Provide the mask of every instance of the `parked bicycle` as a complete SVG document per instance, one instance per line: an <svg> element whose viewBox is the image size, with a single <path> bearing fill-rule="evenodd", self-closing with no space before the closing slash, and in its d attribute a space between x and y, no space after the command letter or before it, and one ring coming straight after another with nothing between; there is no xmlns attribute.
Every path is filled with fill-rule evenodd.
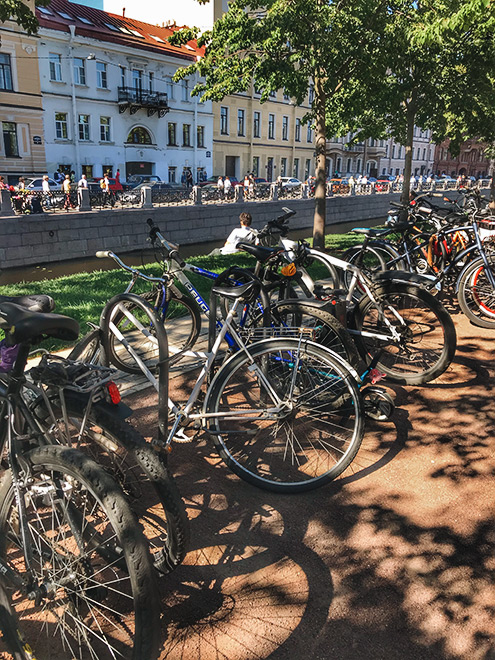
<svg viewBox="0 0 495 660"><path fill-rule="evenodd" d="M5 471L0 486L0 568L3 606L1 622L6 627L5 640L15 640L15 657L32 658L39 648L40 657L69 655L80 660L87 657L100 658L126 657L156 659L158 650L158 599L147 542L117 482L85 454L71 447L70 435L66 439L66 447L60 444L50 425L34 414L28 403L32 390L26 383L24 372L31 346L45 337L74 341L80 330L75 320L55 314L29 311L13 302L1 302L0 307L0 326L5 332L8 343L19 347L13 370L1 376L0 403L1 411L0 436L2 463Z"/></svg>

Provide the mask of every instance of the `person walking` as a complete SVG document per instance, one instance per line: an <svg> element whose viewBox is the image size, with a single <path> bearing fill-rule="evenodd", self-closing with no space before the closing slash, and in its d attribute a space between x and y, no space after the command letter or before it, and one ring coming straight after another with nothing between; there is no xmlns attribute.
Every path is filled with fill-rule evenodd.
<svg viewBox="0 0 495 660"><path fill-rule="evenodd" d="M44 205L48 208L51 206L51 193L48 175L44 175L42 181L42 188Z"/></svg>
<svg viewBox="0 0 495 660"><path fill-rule="evenodd" d="M10 187L5 182L4 177L0 175L0 190L3 189L7 189Z"/></svg>
<svg viewBox="0 0 495 660"><path fill-rule="evenodd" d="M115 179L117 184L120 184L120 171L118 168L116 172Z"/></svg>
<svg viewBox="0 0 495 660"><path fill-rule="evenodd" d="M255 179L253 174L252 172L249 176L249 194L250 198L254 200L255 196Z"/></svg>
<svg viewBox="0 0 495 660"><path fill-rule="evenodd" d="M63 205L64 210L69 210L69 208L76 208L72 201L70 195L71 189L71 185L70 174L66 174L65 178L62 184L62 189L65 195L64 206Z"/></svg>
<svg viewBox="0 0 495 660"><path fill-rule="evenodd" d="M219 175L217 182L217 188L219 192L219 193L222 197L224 194L224 182L222 177L220 176Z"/></svg>
<svg viewBox="0 0 495 660"><path fill-rule="evenodd" d="M189 169L187 170L186 171L186 188L188 189L192 187L193 183L193 177L192 173L190 169Z"/></svg>
<svg viewBox="0 0 495 660"><path fill-rule="evenodd" d="M78 183L78 188L88 188L88 184L86 175L82 173L81 178Z"/></svg>
<svg viewBox="0 0 495 660"><path fill-rule="evenodd" d="M224 182L224 196L227 198L229 195L232 188L232 184L229 177L227 176L226 175Z"/></svg>

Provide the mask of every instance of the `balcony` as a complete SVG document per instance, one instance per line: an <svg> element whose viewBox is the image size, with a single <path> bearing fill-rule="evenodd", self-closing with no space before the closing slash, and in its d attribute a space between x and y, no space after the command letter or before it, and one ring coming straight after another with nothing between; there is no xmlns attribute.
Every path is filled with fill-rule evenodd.
<svg viewBox="0 0 495 660"><path fill-rule="evenodd" d="M160 118L164 116L169 111L167 94L128 87L118 87L118 93L119 113L123 114L128 108L131 115L135 114L140 108L147 109L148 118L157 113Z"/></svg>

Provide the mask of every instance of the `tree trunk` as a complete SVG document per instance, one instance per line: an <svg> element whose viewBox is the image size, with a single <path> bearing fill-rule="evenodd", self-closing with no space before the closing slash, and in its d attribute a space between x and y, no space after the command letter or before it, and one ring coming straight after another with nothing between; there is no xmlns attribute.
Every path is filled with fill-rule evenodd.
<svg viewBox="0 0 495 660"><path fill-rule="evenodd" d="M413 98L408 102L406 111L407 123L407 133L405 149L405 159L404 178L403 189L401 197L401 202L408 205L410 196L410 183L412 172L413 148L415 117L415 95L413 91Z"/></svg>
<svg viewBox="0 0 495 660"><path fill-rule="evenodd" d="M316 121L315 126L316 160L315 183L315 204L313 238L313 246L318 249L323 249L325 245L326 194L326 132L325 109L325 95L321 78L315 77L315 96L314 100Z"/></svg>

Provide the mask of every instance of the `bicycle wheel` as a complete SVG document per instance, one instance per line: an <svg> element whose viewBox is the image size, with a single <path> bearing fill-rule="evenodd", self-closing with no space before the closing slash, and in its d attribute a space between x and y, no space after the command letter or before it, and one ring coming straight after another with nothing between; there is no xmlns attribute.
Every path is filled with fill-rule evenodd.
<svg viewBox="0 0 495 660"><path fill-rule="evenodd" d="M205 413L219 415L209 419L209 431L221 456L232 471L245 480L266 490L285 493L307 491L329 482L341 474L353 459L361 443L363 432L363 416L361 399L356 383L345 362L317 344L290 339L269 339L249 346L249 355L241 351L228 360L216 375L208 391L204 406Z"/></svg>
<svg viewBox="0 0 495 660"><path fill-rule="evenodd" d="M32 450L23 456L30 469L30 480L20 487L27 520L27 542L32 554L31 571L26 565L14 485L9 471L5 474L0 487L0 552L14 570L30 581L30 590L37 595L28 599L9 587L7 592L24 636L39 657L75 658L79 660L124 657L155 660L158 650L158 599L147 545L131 511L113 479L81 452L66 447L46 446Z"/></svg>
<svg viewBox="0 0 495 660"><path fill-rule="evenodd" d="M432 381L442 374L450 364L456 352L456 333L452 319L443 306L430 294L419 286L392 282L375 289L374 294L378 304L373 303L368 296L363 296L356 308L350 322L350 329L362 358L369 363L377 354L381 353L377 366L394 382L406 384L422 384ZM397 337L393 338L393 332L397 332Z"/></svg>
<svg viewBox="0 0 495 660"><path fill-rule="evenodd" d="M83 337L79 341L73 348L69 354L67 359L83 362L89 364L99 364L102 356L101 352L102 348L100 338L100 329L93 329Z"/></svg>
<svg viewBox="0 0 495 660"><path fill-rule="evenodd" d="M11 605L8 595L1 582L0 585L0 630L4 644L14 660L33 660L34 656L33 651L25 639L19 628L19 624ZM4 656L0 651L0 657Z"/></svg>
<svg viewBox="0 0 495 660"><path fill-rule="evenodd" d="M359 359L354 344L345 328L336 317L313 303L299 300L292 300L275 304L271 311L272 319L272 331L275 336L279 333L281 337L297 336L301 330L310 334L307 338L335 352L352 365L357 366ZM259 318L255 325L260 325L263 319Z"/></svg>
<svg viewBox="0 0 495 660"><path fill-rule="evenodd" d="M462 272L459 281L457 296L462 311L473 324L480 327L491 328L495 328L495 289L490 283L487 272L487 268L482 258L479 258L469 264ZM487 257L492 278L495 278L495 256L488 253Z"/></svg>
<svg viewBox="0 0 495 660"><path fill-rule="evenodd" d="M80 431L85 414L87 402L66 394L65 398L68 414L68 430L73 440L73 446L84 451L116 479L121 487L131 508L141 523L150 546L155 568L165 574L179 566L185 556L188 543L188 522L183 502L173 477L158 455L135 428L99 404L92 406L82 437ZM48 432L62 441L66 436L66 426L61 412L52 400L55 420L49 418L43 403L37 406L36 415L48 428Z"/></svg>
<svg viewBox="0 0 495 660"><path fill-rule="evenodd" d="M200 328L200 319L199 314L193 302L178 290L174 292L169 289L167 294L170 298L162 309L160 302L162 291L147 292L141 296L153 307L165 327L169 344L170 359L169 364L176 362L183 356L183 352L192 348L199 334ZM121 311L117 311L113 318L113 322L129 344L139 356L150 371L154 371L158 361L158 347L153 326L145 312L131 302L121 303L132 315L136 321L130 319ZM127 373L134 374L142 374L141 370L119 339L111 332L108 343L108 360L115 367Z"/></svg>
<svg viewBox="0 0 495 660"><path fill-rule="evenodd" d="M361 246L354 246L345 251L342 256L342 260L354 265L360 260L360 269L364 271L370 277L376 272L382 271L386 270L386 262L391 257L384 258L382 253L373 246L369 245L364 248ZM347 271L342 271L341 275L342 279L342 285L348 292L352 279L352 273ZM354 291L354 295L359 297L365 292L360 289L359 284Z"/></svg>

